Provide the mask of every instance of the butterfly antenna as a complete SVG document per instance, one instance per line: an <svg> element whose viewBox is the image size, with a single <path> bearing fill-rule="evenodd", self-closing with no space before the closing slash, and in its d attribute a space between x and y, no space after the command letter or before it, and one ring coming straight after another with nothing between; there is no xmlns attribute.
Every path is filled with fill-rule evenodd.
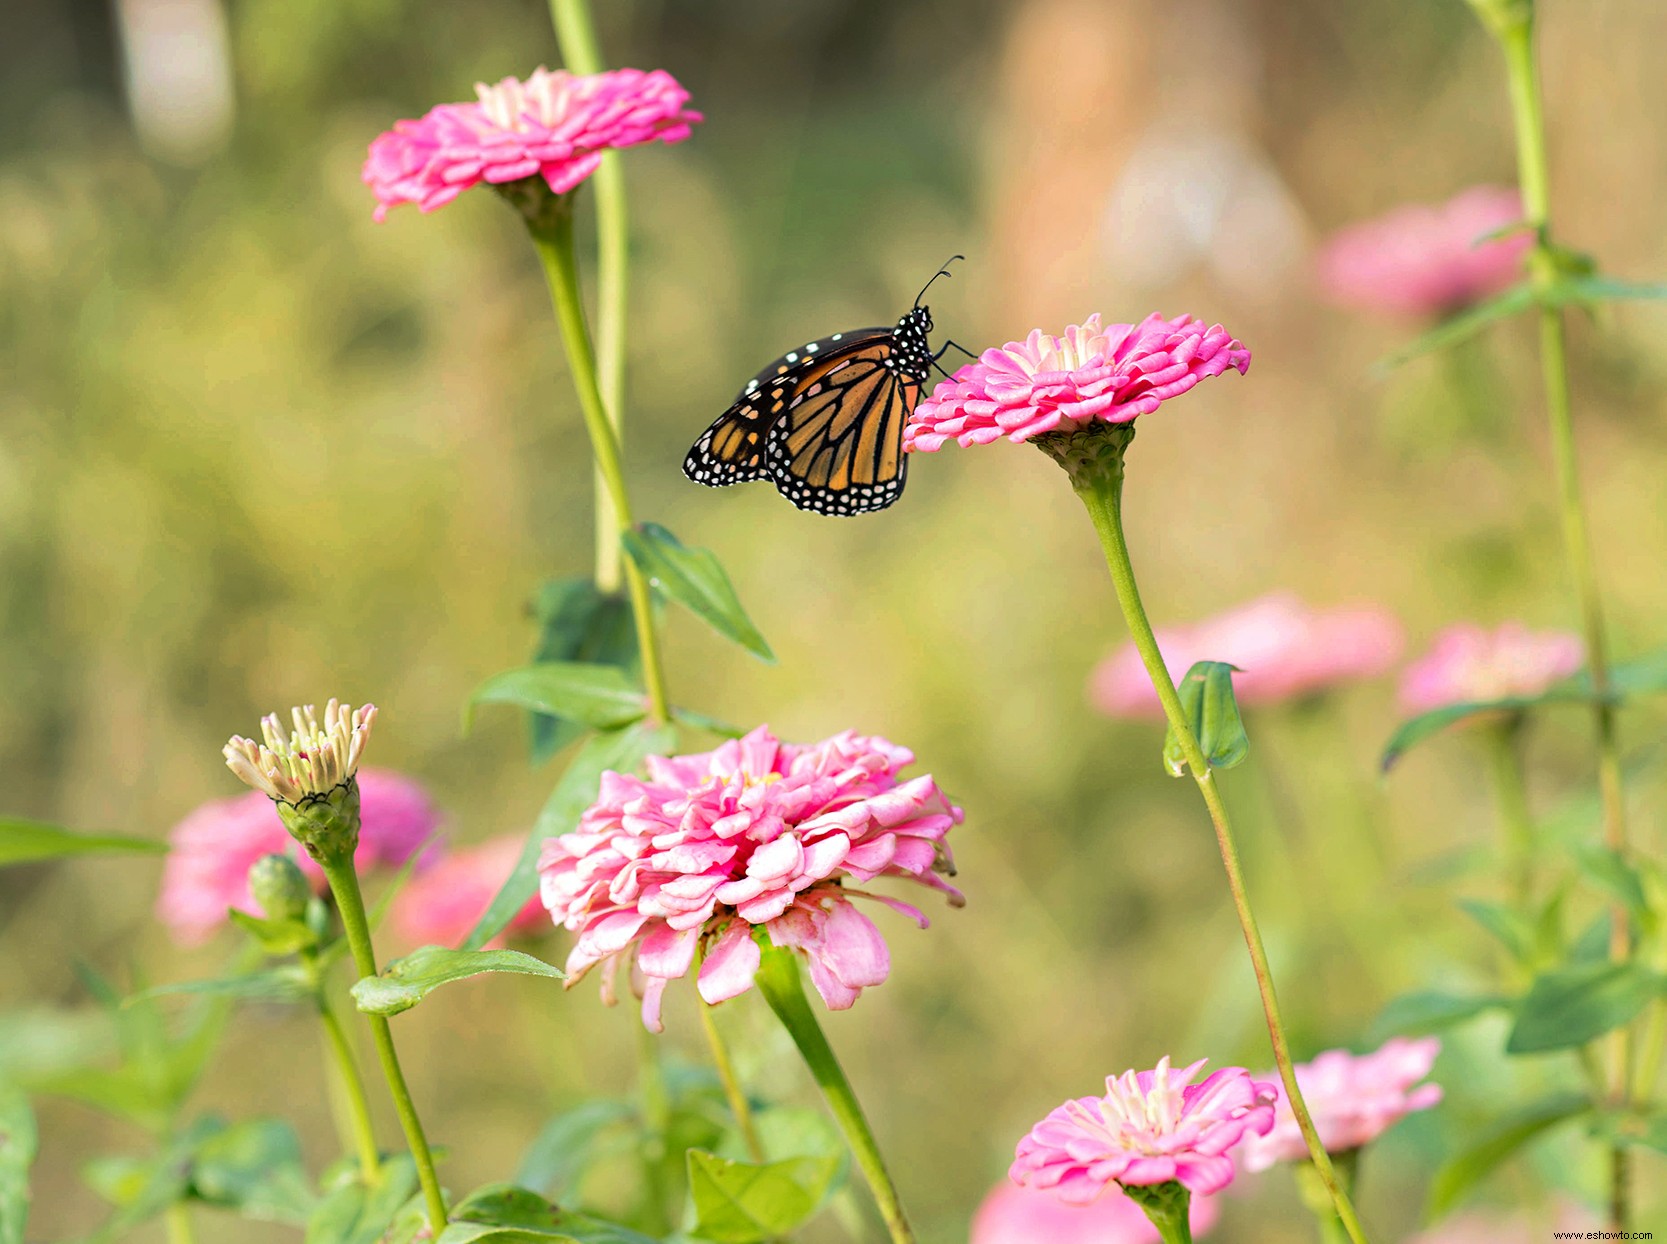
<svg viewBox="0 0 1667 1244"><path fill-rule="evenodd" d="M923 287L914 302L914 307L918 308L921 300L932 284L941 277L947 277L952 275L949 271L949 264L959 260L964 260L966 256L957 254L951 257Z"/></svg>

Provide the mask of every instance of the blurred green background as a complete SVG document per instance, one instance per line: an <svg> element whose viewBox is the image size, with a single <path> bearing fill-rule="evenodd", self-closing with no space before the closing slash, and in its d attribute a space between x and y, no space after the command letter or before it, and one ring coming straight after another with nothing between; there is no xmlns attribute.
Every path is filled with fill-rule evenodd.
<svg viewBox="0 0 1667 1244"><path fill-rule="evenodd" d="M931 296L940 331L975 349L1103 311L1108 321L1187 312L1224 323L1256 353L1250 376L1213 382L1144 425L1131 459L1128 525L1157 622L1193 620L1280 586L1318 605L1376 601L1403 618L1412 653L1451 620L1571 626L1531 340L1522 324L1490 333L1466 379L1437 359L1373 380L1369 365L1412 330L1335 313L1313 295L1310 247L1339 224L1513 174L1501 66L1461 0L1009 0L638 0L597 6L609 61L671 70L709 118L689 143L627 156L635 228L628 457L638 512L719 553L781 663L755 664L680 614L667 627L672 695L684 705L804 740L852 727L905 742L969 813L954 843L969 904L922 933L892 919L893 980L828 1022L928 1241L955 1241L1026 1127L1056 1103L1162 1055L1266 1065L1265 1035L1207 823L1192 794L1162 774L1157 727L1103 720L1084 701L1086 674L1124 635L1091 531L1055 465L1010 445L917 458L904 504L873 519L826 520L792 511L766 486L709 493L681 477L683 451L762 361L814 335L893 319L947 254L969 257ZM559 768L528 768L523 722L498 710L460 738L459 706L482 677L527 659L537 585L589 565L589 457L539 272L516 219L489 194L375 225L358 171L368 140L395 120L557 57L545 10L531 0L76 0L9 0L0 74L0 806L9 813L159 836L202 800L236 793L218 746L272 707L333 695L382 707L373 756L430 784L459 842L526 829ZM1226 777L1300 1056L1364 1039L1386 1000L1410 988L1487 979L1494 951L1451 901L1498 887L1461 860L1493 834L1478 752L1459 736L1428 746L1380 784L1374 759L1397 714L1390 679L1305 707L1252 714L1253 763ZM635 1010L515 977L458 986L394 1025L453 1189L504 1176L550 1111L633 1085ZM1556 217L1562 235L1626 278L1667 274L1666 8L1654 0L1542 3ZM1633 655L1663 642L1667 359L1661 311L1645 305L1572 318L1581 449L1617 651ZM125 859L0 872L0 1051L86 1036L78 958L127 983L213 973L231 944L181 954L151 921L158 867ZM1367 1163L1364 1210L1393 1239L1412 1230L1429 1170L1483 1119L1564 1072L1556 1058L1505 1065L1485 1024L1448 1043L1445 1106L1402 1126ZM235 1117L280 1110L300 1121L314 1168L334 1156L312 1025L283 1010L244 1011L196 1100ZM98 1221L80 1165L143 1138L77 1105L45 1102L32 1238L59 1239ZM1571 711L1534 734L1533 797L1569 836L1593 832L1588 721ZM757 997L723 1009L760 1092L814 1100ZM1297 1239L1295 1193L1278 1171L1235 1187L1219 1240ZM1600 1172L1568 1141L1493 1183L1483 1198L1520 1206L1557 1184L1594 1196ZM665 1046L702 1059L688 988L671 990ZM1640 1227L1667 1222L1662 1159L1644 1155ZM1637 782L1640 842L1658 845L1659 770ZM204 1239L291 1239L203 1214ZM1659 735L1659 715L1626 717L1632 749Z"/></svg>

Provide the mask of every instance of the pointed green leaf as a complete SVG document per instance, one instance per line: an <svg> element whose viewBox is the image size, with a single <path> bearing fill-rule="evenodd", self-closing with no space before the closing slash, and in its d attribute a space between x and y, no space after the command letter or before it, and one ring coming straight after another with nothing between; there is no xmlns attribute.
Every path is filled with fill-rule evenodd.
<svg viewBox="0 0 1667 1244"><path fill-rule="evenodd" d="M346 1181L327 1195L308 1220L304 1244L379 1244L395 1219L416 1193L418 1184L414 1166L408 1154L402 1154L383 1162L381 1182L368 1188L356 1179Z"/></svg>
<svg viewBox="0 0 1667 1244"><path fill-rule="evenodd" d="M422 947L388 965L378 976L363 978L352 987L351 992L359 1009L366 1013L388 1016L398 1014L416 1005L438 986L484 973L512 973L563 979L565 973L527 953L513 950L461 950L431 945Z"/></svg>
<svg viewBox="0 0 1667 1244"><path fill-rule="evenodd" d="M1578 1094L1564 1094L1542 1101L1497 1122L1481 1139L1446 1162L1438 1171L1433 1181L1425 1212L1426 1221L1433 1221L1443 1216L1461 1201L1498 1166L1524 1146L1558 1125L1587 1113L1591 1108L1587 1098Z"/></svg>
<svg viewBox="0 0 1667 1244"><path fill-rule="evenodd" d="M729 1161L693 1148L687 1153L689 1185L697 1219L692 1234L716 1244L753 1244L791 1233L804 1224L820 1207L840 1166L837 1158L801 1157L763 1164Z"/></svg>
<svg viewBox="0 0 1667 1244"><path fill-rule="evenodd" d="M586 1215L560 1209L541 1196L510 1184L491 1184L476 1190L452 1208L450 1224L441 1235L437 1244L659 1244L654 1240L620 1225Z"/></svg>
<svg viewBox="0 0 1667 1244"><path fill-rule="evenodd" d="M1198 661L1190 668L1177 687L1185 718L1202 751L1209 768L1232 768L1248 756L1249 742L1242 723L1232 685L1232 675L1237 667L1218 661ZM1165 766L1172 775L1179 777L1185 771L1186 761L1179 737L1172 726L1166 732L1163 754Z"/></svg>
<svg viewBox="0 0 1667 1244"><path fill-rule="evenodd" d="M1537 976L1519 1006L1516 1022L1505 1046L1508 1054L1538 1053L1577 1047L1630 1021L1653 999L1663 995L1664 978L1635 964L1602 962L1554 970Z"/></svg>
<svg viewBox="0 0 1667 1244"><path fill-rule="evenodd" d="M772 663L776 660L770 647L744 611L728 577L713 553L703 548L685 546L667 529L655 523L641 523L623 534L623 546L641 571L667 596L706 621L716 631L764 661Z"/></svg>
<svg viewBox="0 0 1667 1244"><path fill-rule="evenodd" d="M577 662L616 666L634 677L639 657L633 616L628 601L620 595L601 592L589 577L574 577L545 584L532 608L541 632L532 658L534 663ZM588 727L582 722L535 711L529 718L533 763L543 762L580 737Z"/></svg>
<svg viewBox="0 0 1667 1244"><path fill-rule="evenodd" d="M1559 303L1588 303L1619 300L1667 300L1667 284L1631 282L1593 274L1562 279L1551 288L1551 301Z"/></svg>
<svg viewBox="0 0 1667 1244"><path fill-rule="evenodd" d="M558 1199L568 1194L584 1171L607 1150L600 1140L605 1133L633 1119L636 1112L630 1103L616 1099L602 1099L586 1102L549 1120L525 1152L515 1175L516 1184Z"/></svg>
<svg viewBox="0 0 1667 1244"><path fill-rule="evenodd" d="M152 854L165 854L168 848L166 842L115 834L82 834L54 825L12 818L0 818L0 867L56 858L104 852L122 852Z"/></svg>
<svg viewBox="0 0 1667 1244"><path fill-rule="evenodd" d="M1509 1007L1514 1000L1505 995L1461 995L1438 991L1420 991L1399 996L1386 1005L1373 1026L1374 1034L1386 1038L1392 1035L1423 1035L1448 1029L1490 1011Z"/></svg>
<svg viewBox="0 0 1667 1244"><path fill-rule="evenodd" d="M533 825L516 866L461 947L466 950L477 950L499 934L537 891L536 864L545 839L573 831L582 813L597 797L601 775L604 771L631 772L651 753L672 751L676 737L666 728L650 729L640 724L622 731L600 734L588 741L570 763Z"/></svg>
<svg viewBox="0 0 1667 1244"><path fill-rule="evenodd" d="M1456 346L1497 321L1517 314L1535 305L1539 299L1532 285L1524 282L1446 319L1405 346L1384 357L1372 368L1375 374L1382 375L1419 356Z"/></svg>
<svg viewBox="0 0 1667 1244"><path fill-rule="evenodd" d="M196 1121L170 1141L150 1165L144 1180L131 1200L126 1201L89 1239L89 1244L104 1244L119 1238L140 1224L162 1213L188 1195L192 1162L203 1143L226 1128L225 1122L217 1118L206 1117Z"/></svg>
<svg viewBox="0 0 1667 1244"><path fill-rule="evenodd" d="M271 968L233 976L163 984L152 987L128 999L126 1005L133 1006L164 996L175 995L209 995L249 1001L276 1002L295 1002L312 996L314 988L305 969L297 964L286 964Z"/></svg>
<svg viewBox="0 0 1667 1244"><path fill-rule="evenodd" d="M1614 850L1596 844L1580 843L1573 846L1572 853L1583 875L1626 907L1634 921L1641 922L1649 915L1642 879L1638 871Z"/></svg>
<svg viewBox="0 0 1667 1244"><path fill-rule="evenodd" d="M488 679L474 692L465 715L465 729L471 725L475 705L494 703L509 704L579 722L596 729L614 729L631 724L647 714L646 698L624 671L614 666L572 662L547 662L504 672Z"/></svg>
<svg viewBox="0 0 1667 1244"><path fill-rule="evenodd" d="M23 1244L30 1199L29 1172L37 1152L38 1138L34 1117L25 1096L14 1088L0 1084L0 1244Z"/></svg>
<svg viewBox="0 0 1667 1244"><path fill-rule="evenodd" d="M304 1225L317 1203L304 1170L300 1142L292 1126L279 1119L258 1119L235 1125L207 1139L198 1149L192 1171L192 1191L199 1201L236 1210L243 1218Z"/></svg>
<svg viewBox="0 0 1667 1244"><path fill-rule="evenodd" d="M1531 957L1535 939L1534 928L1523 915L1502 903L1478 899L1457 900L1456 906L1497 939L1517 961L1526 961Z"/></svg>

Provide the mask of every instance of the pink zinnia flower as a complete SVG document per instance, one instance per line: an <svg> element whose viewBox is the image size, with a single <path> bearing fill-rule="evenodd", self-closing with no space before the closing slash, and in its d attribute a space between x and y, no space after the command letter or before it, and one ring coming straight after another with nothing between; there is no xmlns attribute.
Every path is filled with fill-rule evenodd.
<svg viewBox="0 0 1667 1244"><path fill-rule="evenodd" d="M425 213L450 202L465 190L482 183L503 184L539 175L556 195L570 191L595 171L603 151L653 142L675 143L686 139L702 115L684 107L690 95L664 70L621 69L583 76L540 68L524 82L508 77L493 86L476 84L477 102L438 105L418 120L403 120L372 142L361 176L380 202L373 215L380 222L391 206L413 202Z"/></svg>
<svg viewBox="0 0 1667 1244"><path fill-rule="evenodd" d="M1555 1239L1557 1231L1573 1233L1563 1238L1577 1239L1586 1238L1586 1232L1599 1230L1603 1224L1602 1219L1590 1209L1565 1197L1558 1197L1550 1215L1507 1214L1495 1211L1473 1211L1452 1216L1430 1230L1409 1239L1405 1244L1539 1244L1548 1239Z"/></svg>
<svg viewBox="0 0 1667 1244"><path fill-rule="evenodd" d="M969 1244L1160 1244L1159 1232L1136 1202L1115 1188L1087 1204L1073 1206L1051 1192L1003 1182L987 1195L972 1221ZM1212 1197L1194 1195L1189 1202L1189 1220L1193 1237L1204 1238L1215 1225L1221 1211Z"/></svg>
<svg viewBox="0 0 1667 1244"><path fill-rule="evenodd" d="M156 914L180 943L201 943L226 921L228 908L261 915L247 888L248 869L264 854L298 853L267 795L254 790L233 798L206 803L187 816L170 832L170 851L164 867ZM401 865L439 826L440 815L421 786L411 779L387 770L362 768L357 773L361 802L361 827L355 862L360 872ZM320 893L325 888L322 869L303 852L298 861Z"/></svg>
<svg viewBox="0 0 1667 1244"><path fill-rule="evenodd" d="M1153 1070L1107 1078L1105 1097L1074 1099L1055 1109L1019 1142L1009 1178L1020 1185L1047 1190L1073 1204L1089 1204L1113 1184L1142 1187L1176 1180L1193 1193L1215 1193L1232 1183L1236 1166L1227 1154L1249 1134L1264 1135L1273 1125L1278 1089L1274 1083L1254 1081L1243 1068L1222 1068L1197 1085L1191 1083L1206 1059L1172 1073L1167 1056Z"/></svg>
<svg viewBox="0 0 1667 1244"><path fill-rule="evenodd" d="M1250 352L1218 325L1208 327L1188 315L1170 321L1154 313L1139 324L1103 327L1098 313L1056 338L1034 329L1026 340L990 349L939 384L912 414L903 433L906 450L933 452L952 439L964 446L987 443L1003 437L1018 443L1049 432L1073 433L1094 422L1123 424L1156 410L1163 402L1232 367L1243 373L1249 366Z"/></svg>
<svg viewBox="0 0 1667 1244"><path fill-rule="evenodd" d="M1584 644L1578 635L1560 631L1533 632L1519 623L1507 622L1492 632L1471 624L1454 625L1440 632L1428 653L1405 670L1400 690L1401 702L1409 710L1424 711L1455 703L1535 696L1579 670L1584 660Z"/></svg>
<svg viewBox="0 0 1667 1244"><path fill-rule="evenodd" d="M582 816L577 831L546 841L540 863L542 899L555 921L579 935L567 962L569 987L598 963L604 965L603 994L611 1002L614 968L633 958L644 979L642 1014L646 1027L660 1032L661 996L668 981L686 976L704 942L697 988L709 1004L749 990L762 957L752 931L760 925L775 946L797 947L807 954L813 983L830 1009L843 1009L889 974L889 951L875 926L848 900L872 897L926 926L926 917L912 906L856 888L882 876L905 877L944 892L958 906L962 896L938 874L953 872L945 835L964 816L926 775L900 782L896 774L915 760L912 753L881 738L844 733L810 746L782 744L763 726L704 755L648 758L648 779L611 772L603 774L598 802Z"/></svg>
<svg viewBox="0 0 1667 1244"><path fill-rule="evenodd" d="M478 845L454 849L419 877L412 879L393 901L392 922L401 939L411 945L428 944L457 945L471 932L514 869L524 843L518 835L507 835ZM547 916L538 897L534 894L511 920L504 934L525 934L548 928Z"/></svg>
<svg viewBox="0 0 1667 1244"><path fill-rule="evenodd" d="M1178 681L1197 660L1220 660L1240 668L1233 678L1236 699L1243 705L1271 704L1315 694L1342 683L1370 678L1386 672L1399 657L1404 643L1400 625L1391 614L1373 605L1313 610L1291 593L1271 593L1197 624L1158 629L1155 634L1171 678ZM1154 717L1162 714L1161 705L1137 650L1130 641L1101 663L1090 677L1089 696L1096 707L1114 717Z"/></svg>
<svg viewBox="0 0 1667 1244"><path fill-rule="evenodd" d="M1332 1154L1359 1148L1382 1134L1408 1113L1430 1108L1442 1100L1441 1086L1417 1083L1427 1077L1441 1048L1438 1038L1412 1039L1396 1037L1373 1053L1357 1056L1342 1050L1326 1051L1294 1071L1323 1146ZM1280 1100L1273 1129L1247 1141L1241 1154L1246 1170L1259 1172L1281 1161L1298 1161L1308 1158L1307 1148L1288 1102Z"/></svg>
<svg viewBox="0 0 1667 1244"><path fill-rule="evenodd" d="M1434 317L1458 311L1510 286L1521 276L1523 259L1534 243L1527 229L1483 242L1479 238L1523 219L1520 196L1515 189L1482 185L1465 191L1442 206L1405 206L1386 215L1339 231L1324 245L1317 258L1317 273L1325 294L1337 304L1415 317Z"/></svg>

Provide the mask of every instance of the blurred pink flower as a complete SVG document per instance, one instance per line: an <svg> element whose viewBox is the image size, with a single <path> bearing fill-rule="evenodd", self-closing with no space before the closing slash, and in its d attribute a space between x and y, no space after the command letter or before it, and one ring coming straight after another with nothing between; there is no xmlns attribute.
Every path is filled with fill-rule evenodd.
<svg viewBox="0 0 1667 1244"><path fill-rule="evenodd" d="M470 933L512 872L524 845L519 835L506 835L481 844L454 849L420 876L411 880L393 901L392 921L399 937L408 945L435 944L455 947ZM547 914L535 894L510 921L505 934L527 933L549 927Z"/></svg>
<svg viewBox="0 0 1667 1244"><path fill-rule="evenodd" d="M1236 666L1242 671L1232 676L1236 696L1241 705L1270 704L1315 694L1338 684L1370 678L1386 672L1399 657L1404 643L1400 625L1390 613L1372 606L1312 610L1291 593L1276 592L1264 596L1197 624L1157 629L1156 637L1172 679L1178 680L1198 660L1220 660ZM1128 642L1100 664L1090 677L1089 698L1100 711L1115 717L1157 717L1163 711L1133 642Z"/></svg>
<svg viewBox="0 0 1667 1244"><path fill-rule="evenodd" d="M1532 235L1525 230L1480 243L1478 238L1523 219L1520 196L1515 189L1480 185L1467 190L1441 206L1407 205L1378 218L1338 231L1317 255L1317 273L1323 291L1333 303L1415 317L1434 317L1460 310L1508 287L1522 275L1523 258L1532 246Z"/></svg>
<svg viewBox="0 0 1667 1244"><path fill-rule="evenodd" d="M1584 644L1577 634L1559 631L1532 632L1518 622L1508 622L1491 632L1472 624L1453 625L1438 634L1428 653L1405 669L1400 690L1401 701L1408 710L1425 711L1454 703L1534 696L1579 670L1584 660Z"/></svg>
<svg viewBox="0 0 1667 1244"><path fill-rule="evenodd" d="M1068 1204L1052 1192L1003 1182L989 1193L973 1218L969 1244L1159 1244L1160 1235L1141 1207L1118 1188L1112 1188L1085 1205ZM1192 1234L1199 1239L1207 1235L1219 1218L1220 1208L1212 1197L1196 1195L1191 1198L1189 1216Z"/></svg>
<svg viewBox="0 0 1667 1244"><path fill-rule="evenodd" d="M477 102L438 105L418 120L401 120L371 143L361 177L379 199L374 218L383 221L390 207L412 202L425 212L441 207L474 185L508 183L539 175L557 195L572 190L597 169L601 152L655 141L674 143L686 139L702 114L685 108L690 95L664 70L619 69L588 76L540 68L525 83L509 77L492 86L476 84Z"/></svg>
<svg viewBox="0 0 1667 1244"><path fill-rule="evenodd" d="M1105 1097L1072 1099L1053 1111L1019 1142L1009 1178L1020 1185L1046 1190L1072 1204L1088 1204L1106 1192L1111 1184L1148 1185L1177 1181L1194 1193L1216 1193L1233 1182L1235 1163L1227 1154L1249 1134L1264 1134L1273 1126L1278 1090L1274 1083L1254 1081L1242 1068L1224 1068L1212 1073L1199 1085L1190 1084L1206 1059L1173 1072L1165 1056L1154 1070L1107 1078Z"/></svg>
<svg viewBox="0 0 1667 1244"><path fill-rule="evenodd" d="M1441 1048L1438 1038L1410 1039L1397 1036L1373 1053L1357 1056L1342 1050L1330 1050L1295 1068L1297 1079L1321 1140L1329 1154L1360 1148L1383 1133L1408 1113L1431 1108L1442 1099L1440 1085L1417 1083L1427 1077ZM1277 1106L1274 1127L1261 1136L1247 1139L1240 1156L1246 1170L1257 1173L1281 1161L1306 1160L1308 1153L1290 1104L1282 1099Z"/></svg>
<svg viewBox="0 0 1667 1244"><path fill-rule="evenodd" d="M953 871L945 836L963 817L927 775L899 782L897 772L915 761L912 753L881 738L844 733L810 746L782 744L763 726L709 753L647 760L649 779L610 772L603 774L598 802L583 815L576 832L546 840L539 864L543 902L557 922L579 935L567 962L569 987L598 963L604 965L603 994L611 1002L613 970L633 957L645 980L641 1015L647 1028L660 1032L661 996L668 981L686 976L704 942L697 988L710 1004L748 991L761 960L753 926L763 926L773 944L804 950L814 986L832 1009L849 1008L864 987L881 984L889 973L889 952L878 930L848 899L873 898L927 926L925 915L909 905L855 888L881 876L905 877L946 893L959 906L961 895L938 875Z"/></svg>
<svg viewBox="0 0 1667 1244"><path fill-rule="evenodd" d="M1539 1244L1548 1239L1556 1238L1553 1232L1579 1232L1566 1238L1585 1238L1585 1232L1600 1230L1604 1221L1589 1208L1560 1195L1551 1214L1531 1216L1520 1212L1509 1214L1479 1210L1458 1214L1445 1219L1434 1228L1410 1238L1405 1244Z"/></svg>
<svg viewBox="0 0 1667 1244"><path fill-rule="evenodd" d="M939 384L910 416L903 435L906 450L933 452L952 439L964 446L987 443L1003 437L1018 443L1049 432L1075 432L1095 421L1121 425L1156 410L1163 402L1232 367L1243 373L1249 366L1250 352L1218 325L1208 327L1188 315L1169 321L1154 313L1138 325L1119 324L1104 328L1097 313L1057 338L1034 329L1025 341L989 349Z"/></svg>
<svg viewBox="0 0 1667 1244"><path fill-rule="evenodd" d="M237 797L205 803L180 822L170 833L170 851L164 867L156 914L180 943L195 944L206 940L227 918L228 908L260 914L248 890L247 873L256 860L266 854L293 854L320 893L325 888L322 870L309 856L297 850L267 795L253 790ZM363 767L357 772L361 801L361 828L354 862L361 874L379 867L398 867L433 833L441 822L438 812L419 783L395 772Z"/></svg>

